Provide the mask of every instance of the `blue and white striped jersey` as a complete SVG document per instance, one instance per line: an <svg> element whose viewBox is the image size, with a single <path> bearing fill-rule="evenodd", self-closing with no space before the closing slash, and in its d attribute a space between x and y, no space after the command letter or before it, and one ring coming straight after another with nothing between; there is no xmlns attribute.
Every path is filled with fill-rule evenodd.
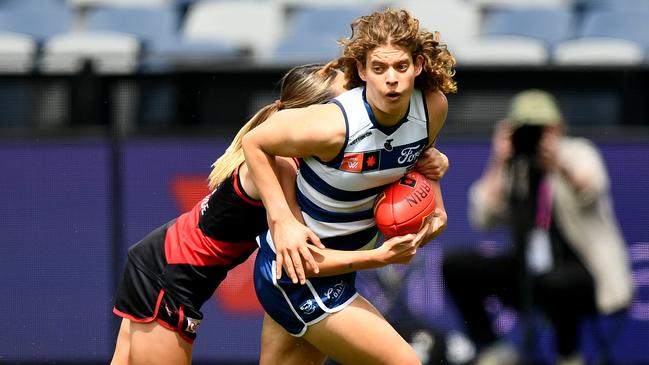
<svg viewBox="0 0 649 365"><path fill-rule="evenodd" d="M365 97L365 88L359 87L342 94L333 100L341 109L344 115L347 129L347 140L339 155L331 161L325 163L314 157L302 158L297 178L297 196L306 223L321 239L325 246L332 249L353 250L362 248L376 236L377 231L373 216L373 204L376 197L386 186L402 177L415 163L417 158L428 142L428 116L425 101L420 90L415 89L411 97L408 114L397 124L390 127L381 126L376 120Z"/></svg>

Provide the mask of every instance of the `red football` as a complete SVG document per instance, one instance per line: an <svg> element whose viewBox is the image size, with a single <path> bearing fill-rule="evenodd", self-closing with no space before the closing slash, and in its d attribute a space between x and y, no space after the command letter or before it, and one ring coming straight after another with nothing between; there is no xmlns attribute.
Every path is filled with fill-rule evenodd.
<svg viewBox="0 0 649 365"><path fill-rule="evenodd" d="M379 230L388 238L418 232L422 227L427 217L434 212L435 204L435 195L431 183L426 177L415 171L411 171L398 181L390 185L381 193L377 197L374 207L374 215L376 224Z"/></svg>

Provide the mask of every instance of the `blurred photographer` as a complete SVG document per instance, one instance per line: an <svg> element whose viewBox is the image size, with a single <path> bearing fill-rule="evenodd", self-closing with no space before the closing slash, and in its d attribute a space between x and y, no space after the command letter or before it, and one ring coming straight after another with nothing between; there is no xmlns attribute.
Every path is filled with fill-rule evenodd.
<svg viewBox="0 0 649 365"><path fill-rule="evenodd" d="M444 260L443 271L445 283L465 322L468 334L480 350L475 364L497 364L502 365L520 363L522 359L512 345L497 339L484 306L484 298L495 294L503 304L518 309L525 317L532 308L542 312L555 329L558 364L584 364L579 351L580 320L587 314L616 312L627 307L632 299L632 285L626 248L613 213L606 167L594 144L583 138L568 137L564 133L564 123L556 101L550 94L540 90L526 90L513 98L507 119L497 125L493 136L491 156L483 175L472 186L469 193L469 213L472 224L484 230L504 223L509 228L513 245L512 250L500 256L488 256L473 252L449 254Z"/></svg>

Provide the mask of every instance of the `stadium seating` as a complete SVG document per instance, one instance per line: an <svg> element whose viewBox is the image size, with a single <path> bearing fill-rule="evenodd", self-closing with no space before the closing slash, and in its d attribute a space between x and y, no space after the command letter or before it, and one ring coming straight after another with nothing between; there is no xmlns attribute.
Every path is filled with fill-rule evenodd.
<svg viewBox="0 0 649 365"><path fill-rule="evenodd" d="M5 32L0 31L0 72L5 73L24 73L32 71L34 65L35 57L37 50L37 43L34 37L21 33Z"/></svg>
<svg viewBox="0 0 649 365"><path fill-rule="evenodd" d="M425 0L405 0L401 1L392 1L390 5L400 8L405 8L417 16L423 27L431 31L436 31L440 32L442 42L447 44L449 48L457 50L461 48L466 44L471 43L480 35L480 25L481 19L480 8L471 3L453 0L442 0L433 2Z"/></svg>
<svg viewBox="0 0 649 365"><path fill-rule="evenodd" d="M98 71L113 71L131 69L136 62L139 46L136 39L130 39L125 35L106 32L94 35L83 33L73 32L74 14L64 1L57 0L39 1L29 1L23 2L13 2L4 9L0 8L0 29L26 34L32 37L42 48L42 56L41 60L35 60L36 68L45 72L75 72L79 70L85 59L94 60L98 65Z"/></svg>
<svg viewBox="0 0 649 365"><path fill-rule="evenodd" d="M574 31L573 14L568 8L525 8L523 9L510 9L494 10L486 15L482 29L483 36L517 36L528 37L544 41L547 45L551 45L574 35Z"/></svg>
<svg viewBox="0 0 649 365"><path fill-rule="evenodd" d="M387 2L384 0L272 0L284 7L290 8L295 7L312 7L316 6L325 7L339 7L344 6L367 7L377 7L385 5Z"/></svg>
<svg viewBox="0 0 649 365"><path fill-rule="evenodd" d="M568 37L571 31L572 22L571 13L565 8L523 8L518 9L494 10L487 15L480 30L480 36L476 39L457 56L460 63L464 57L465 63L480 64L521 65L523 64L536 65L546 64L550 56L550 45L554 41Z"/></svg>
<svg viewBox="0 0 649 365"><path fill-rule="evenodd" d="M209 1L205 0L192 3L187 11L186 18L181 29L182 37L189 41L196 42L234 42L249 50L253 58L258 61L269 58L283 30L282 8L277 4L271 1L239 0L223 0Z"/></svg>
<svg viewBox="0 0 649 365"><path fill-rule="evenodd" d="M649 16L649 11L593 11L587 13L584 18L581 29L577 38L559 43L554 50L553 59L557 64L638 64L646 61L645 51L649 46L649 29L646 24Z"/></svg>
<svg viewBox="0 0 649 365"><path fill-rule="evenodd" d="M575 0L573 5L577 8L586 11L594 11L598 10L602 11L621 10L629 11L638 10L645 10L649 9L649 0Z"/></svg>
<svg viewBox="0 0 649 365"><path fill-rule="evenodd" d="M138 65L138 55L140 51L140 43L136 37L124 33L100 31L96 32L72 32L54 36L48 40L43 49L43 58L40 66L40 70L47 73L77 73L84 67L86 62L90 62L94 70L99 73L122 74L136 72Z"/></svg>
<svg viewBox="0 0 649 365"><path fill-rule="evenodd" d="M310 7L297 7L288 18L285 32L278 45L273 51L271 61L277 63L294 63L325 62L335 58L339 55L340 51L337 41L341 38L351 36L350 22L357 17L371 12L373 8L353 6L324 7L310 6Z"/></svg>
<svg viewBox="0 0 649 365"><path fill-rule="evenodd" d="M229 57L234 57L240 54L240 49L232 42L214 40L210 42L193 42L181 37L179 32L180 24L180 19L175 8L168 6L158 7L109 7L99 8L88 14L86 29L90 31L117 31L136 36L142 44L143 50L141 56L140 71L163 71L172 68L186 60L197 59L201 60L218 58L225 59Z"/></svg>
<svg viewBox="0 0 649 365"><path fill-rule="evenodd" d="M72 20L72 12L57 0L42 1L38 2L39 6L35 6L35 1L26 0L24 1L7 1L0 3L0 72L11 73L22 73L32 71L35 67L39 44L55 34L66 32L70 27Z"/></svg>
<svg viewBox="0 0 649 365"><path fill-rule="evenodd" d="M549 56L547 48L541 41L527 37L509 36L485 37L481 28L482 16L481 9L476 3L452 0L444 0L432 2L424 0L392 2L395 6L405 8L416 14L424 27L432 31L440 31L441 41L446 44L456 59L459 65L486 64L490 65L497 64L509 65L514 64L544 64Z"/></svg>
<svg viewBox="0 0 649 365"><path fill-rule="evenodd" d="M557 64L635 64L648 62L649 42L645 18L649 12L649 0L436 0L213 0L1 0L0 5L0 72L29 72L33 70L72 72L88 58L104 65L100 69L124 72L146 71L164 72L183 67L239 62L254 64L290 64L327 61L337 56L340 50L337 40L348 35L350 21L358 16L386 6L406 8L418 17L425 28L439 32L460 65L543 65L553 62Z"/></svg>
<svg viewBox="0 0 649 365"><path fill-rule="evenodd" d="M27 3L34 3L34 1L27 1L20 6L18 1L15 6L13 1L4 6L0 6L0 30L22 33L30 35L41 41L53 35L65 32L69 30L73 19L72 11L62 3L50 0L39 2L39 6L33 5L29 7Z"/></svg>
<svg viewBox="0 0 649 365"><path fill-rule="evenodd" d="M553 8L569 6L573 0L469 0L473 3L486 10L493 9L504 9L527 8Z"/></svg>
<svg viewBox="0 0 649 365"><path fill-rule="evenodd" d="M172 4L175 0L66 0L68 4L72 7L87 7L91 8L98 7L134 7L138 8L147 7L163 7Z"/></svg>

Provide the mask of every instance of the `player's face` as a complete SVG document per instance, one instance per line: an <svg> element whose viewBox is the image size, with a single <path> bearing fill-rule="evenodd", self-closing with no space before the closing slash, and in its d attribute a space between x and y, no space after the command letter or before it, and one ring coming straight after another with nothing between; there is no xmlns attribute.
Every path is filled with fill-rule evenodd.
<svg viewBox="0 0 649 365"><path fill-rule="evenodd" d="M420 57L414 60L409 52L405 49L395 45L381 45L368 53L365 65L357 64L359 74L362 80L366 82L366 93L367 99L376 117L380 123L388 125L396 124L408 110L409 100L414 88L414 79L421 73L422 61Z"/></svg>
<svg viewBox="0 0 649 365"><path fill-rule="evenodd" d="M329 88L333 95L335 97L348 90L345 87L346 80L345 79L344 73L339 70L335 70L336 74L336 75Z"/></svg>

